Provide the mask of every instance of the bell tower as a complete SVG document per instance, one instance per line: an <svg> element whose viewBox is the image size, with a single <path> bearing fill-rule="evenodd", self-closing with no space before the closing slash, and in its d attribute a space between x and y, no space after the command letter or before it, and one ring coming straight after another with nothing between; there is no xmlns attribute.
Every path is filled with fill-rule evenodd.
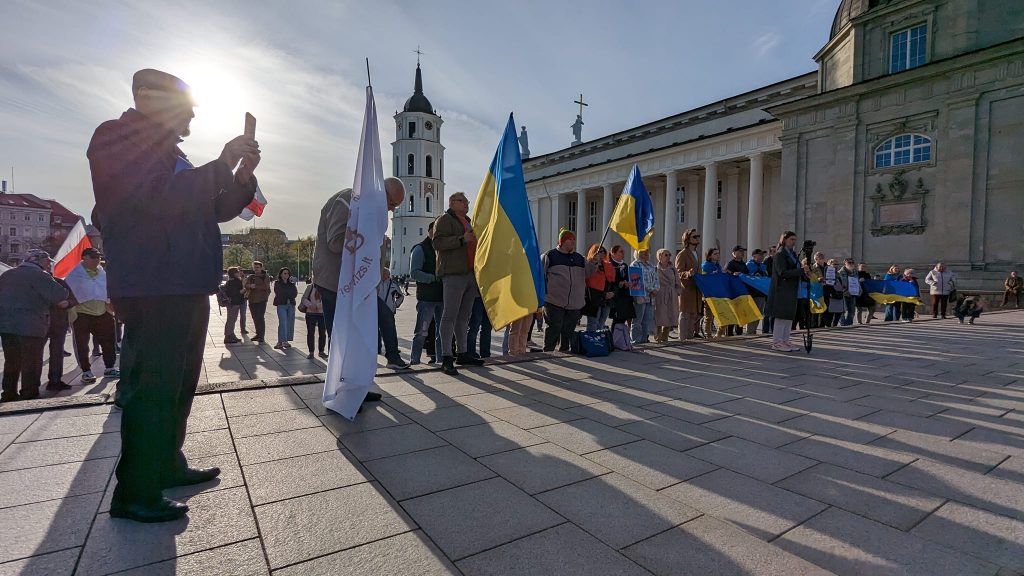
<svg viewBox="0 0 1024 576"><path fill-rule="evenodd" d="M402 112L395 113L396 129L396 139L392 144L393 152L392 165L393 175L405 182L406 196L404 203L393 212L392 222L391 272L394 276L408 274L410 270L410 255L413 247L425 238L428 225L446 210L444 191L444 148L440 141L440 130L443 121L424 94L421 67L417 60L413 95L405 102Z"/></svg>

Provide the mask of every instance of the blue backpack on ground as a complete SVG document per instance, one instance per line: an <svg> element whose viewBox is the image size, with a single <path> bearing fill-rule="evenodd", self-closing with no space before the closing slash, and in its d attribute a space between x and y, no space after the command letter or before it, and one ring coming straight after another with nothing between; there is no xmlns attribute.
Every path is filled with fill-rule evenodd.
<svg viewBox="0 0 1024 576"><path fill-rule="evenodd" d="M611 334L608 329L593 331L581 331L576 334L579 342L579 352L588 357L600 357L609 355L613 348L611 338Z"/></svg>

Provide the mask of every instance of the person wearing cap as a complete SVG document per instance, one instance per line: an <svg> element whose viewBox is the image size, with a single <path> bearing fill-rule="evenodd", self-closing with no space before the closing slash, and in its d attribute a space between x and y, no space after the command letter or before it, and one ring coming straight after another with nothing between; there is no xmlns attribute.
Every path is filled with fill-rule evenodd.
<svg viewBox="0 0 1024 576"><path fill-rule="evenodd" d="M38 398L42 371L44 342L49 328L49 318L51 307L66 309L69 304L66 291L49 273L52 262L47 252L40 250L30 250L22 264L0 275L0 342L4 355L2 387L0 402L8 402ZM19 377L21 382L20 395L18 387Z"/></svg>
<svg viewBox="0 0 1024 576"><path fill-rule="evenodd" d="M732 258L726 265L725 270L728 273L737 276L748 273L748 268L746 262L746 248L741 245L736 245L731 252ZM727 325L726 328L728 336L740 335L743 334L743 328L738 325Z"/></svg>
<svg viewBox="0 0 1024 576"><path fill-rule="evenodd" d="M575 252L576 242L575 233L563 227L558 234L558 247L547 252L541 257L546 289L544 301L544 313L547 319L547 325L544 341L544 351L553 351L558 347L559 351L568 352L577 325L581 317L586 298L586 278L597 270L597 262L588 261L580 254Z"/></svg>
<svg viewBox="0 0 1024 576"><path fill-rule="evenodd" d="M182 451L188 417L201 371L210 313L210 295L217 292L223 269L221 238L218 223L233 220L253 199L258 185L254 173L261 159L258 143L250 136L239 135L225 144L219 157L204 165L194 166L177 145L189 135L194 105L189 87L181 79L162 71L147 69L135 73L132 83L134 107L97 128L87 150L96 201L91 220L100 231L109 263L106 279L107 296L125 326L117 398L123 410L121 421L121 456L116 469L117 480L109 515L144 522L163 522L185 516L188 506L161 496L162 488L204 483L219 475L219 468L191 469Z"/></svg>
<svg viewBox="0 0 1024 576"><path fill-rule="evenodd" d="M477 241L468 216L469 203L464 193L456 191L449 199L449 209L434 221L433 246L437 255L436 276L442 280L443 308L439 327L442 350L442 371L451 376L459 375L455 365L483 365L484 361L470 353L468 346L468 328L473 309L473 303L479 292L474 273L474 264Z"/></svg>
<svg viewBox="0 0 1024 576"><path fill-rule="evenodd" d="M104 267L100 265L101 253L95 248L89 247L82 252L81 260L68 275L66 280L77 302L72 309L72 329L74 350L82 372L81 378L83 383L93 383L97 380L91 369L91 359L89 353L89 340L91 336L101 349L105 368L104 378L117 378L120 372L114 366L116 360L115 341L115 321L107 292L107 275Z"/></svg>
<svg viewBox="0 0 1024 576"><path fill-rule="evenodd" d="M756 249L751 253L751 258L746 264L746 274L753 277L769 277L769 272L764 260L764 256L768 253L760 249ZM764 314L767 294L748 286L748 291L760 311ZM762 324L762 333L767 333L763 320L759 321L755 320L747 325L745 332L747 334L756 334L759 322Z"/></svg>

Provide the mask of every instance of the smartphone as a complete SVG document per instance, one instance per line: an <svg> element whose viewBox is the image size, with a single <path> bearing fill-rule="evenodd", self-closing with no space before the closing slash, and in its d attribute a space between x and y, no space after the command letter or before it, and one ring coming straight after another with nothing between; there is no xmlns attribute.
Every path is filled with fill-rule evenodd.
<svg viewBox="0 0 1024 576"><path fill-rule="evenodd" d="M247 112L245 116L245 122L244 135L255 139L256 119L252 114Z"/></svg>

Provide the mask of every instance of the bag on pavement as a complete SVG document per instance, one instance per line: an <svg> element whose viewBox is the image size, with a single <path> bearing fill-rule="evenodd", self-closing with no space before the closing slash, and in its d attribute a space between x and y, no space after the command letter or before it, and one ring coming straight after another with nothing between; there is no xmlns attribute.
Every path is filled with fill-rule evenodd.
<svg viewBox="0 0 1024 576"><path fill-rule="evenodd" d="M613 325L611 334L612 334L613 345L616 350L630 351L633 349L630 336L629 331L625 323L617 323Z"/></svg>

